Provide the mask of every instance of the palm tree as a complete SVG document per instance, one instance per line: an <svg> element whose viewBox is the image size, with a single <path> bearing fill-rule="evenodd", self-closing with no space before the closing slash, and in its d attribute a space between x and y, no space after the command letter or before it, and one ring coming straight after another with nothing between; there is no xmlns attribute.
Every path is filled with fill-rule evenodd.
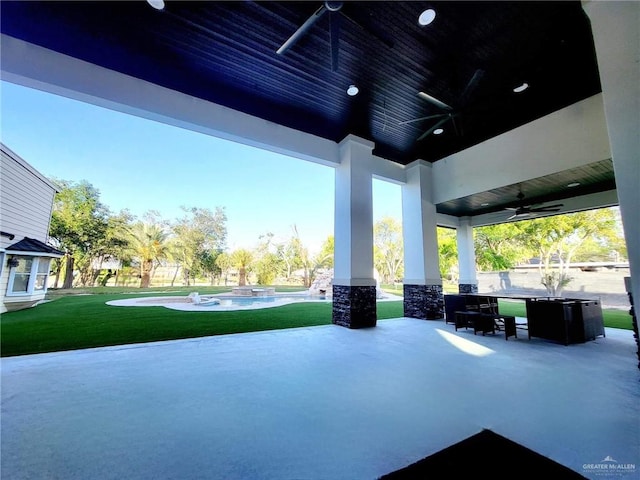
<svg viewBox="0 0 640 480"><path fill-rule="evenodd" d="M139 257L141 268L141 275L140 288L147 288L150 286L151 274L155 261L159 261L167 256L167 234L162 227L157 225L139 222L133 225L131 232L131 243L134 256Z"/></svg>
<svg viewBox="0 0 640 480"><path fill-rule="evenodd" d="M253 254L248 250L244 249L240 249L233 252L232 257L232 261L235 267L237 267L239 271L239 275L238 286L245 286L246 282L247 270L253 260Z"/></svg>

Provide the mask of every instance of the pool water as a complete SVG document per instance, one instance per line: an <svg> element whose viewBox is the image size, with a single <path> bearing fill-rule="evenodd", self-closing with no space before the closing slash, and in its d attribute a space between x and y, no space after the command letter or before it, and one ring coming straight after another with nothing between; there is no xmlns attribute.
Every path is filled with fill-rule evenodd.
<svg viewBox="0 0 640 480"><path fill-rule="evenodd" d="M326 296L297 295L293 296L285 296L281 295L275 296L253 297L221 296L217 295L208 299L210 300L220 300L220 306L251 306L264 304L300 302L307 301L327 300ZM203 300L200 305L207 306L207 300Z"/></svg>
<svg viewBox="0 0 640 480"><path fill-rule="evenodd" d="M200 297L200 303L194 303L191 298L183 296L174 296L130 298L106 301L107 305L120 306L151 307L160 306L174 310L189 311L224 311L257 309L282 306L293 303L306 302L328 302L332 301L332 296L304 293L294 294L278 294L270 296L252 297L246 297L234 295L205 295ZM403 297L385 296L387 300L400 299Z"/></svg>

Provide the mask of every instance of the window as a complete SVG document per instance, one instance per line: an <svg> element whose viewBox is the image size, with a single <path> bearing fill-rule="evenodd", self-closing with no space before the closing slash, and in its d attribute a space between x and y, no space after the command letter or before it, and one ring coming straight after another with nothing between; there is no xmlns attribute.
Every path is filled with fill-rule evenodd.
<svg viewBox="0 0 640 480"><path fill-rule="evenodd" d="M46 290L46 284L49 273L50 258L38 258L38 263L36 271L36 275L34 285L34 291L39 291L41 292Z"/></svg>
<svg viewBox="0 0 640 480"><path fill-rule="evenodd" d="M30 295L36 293L45 293L49 272L50 257L15 256L14 259L18 261L18 266L12 267L9 276L7 295L9 296Z"/></svg>
<svg viewBox="0 0 640 480"><path fill-rule="evenodd" d="M9 291L13 294L27 294L28 292L29 282L33 265L33 257L15 257L18 262L18 266L14 267L12 273L13 279L10 278L10 287Z"/></svg>

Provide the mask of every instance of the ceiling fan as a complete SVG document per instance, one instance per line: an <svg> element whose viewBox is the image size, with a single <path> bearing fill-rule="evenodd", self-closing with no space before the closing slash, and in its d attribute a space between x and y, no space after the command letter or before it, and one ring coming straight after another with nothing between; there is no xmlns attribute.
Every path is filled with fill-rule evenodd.
<svg viewBox="0 0 640 480"><path fill-rule="evenodd" d="M541 206L529 205L524 204L524 194L520 191L517 196L518 200L521 205L517 207L508 207L504 210L509 210L514 212L507 220L517 219L524 218L529 218L533 216L537 213L555 212L559 211L563 204L557 204L545 206Z"/></svg>
<svg viewBox="0 0 640 480"><path fill-rule="evenodd" d="M465 87L458 100L455 108L432 96L422 91L417 94L420 98L443 110L443 113L426 116L406 121L399 123L402 125L427 120L437 120L435 123L418 137L416 141L420 141L432 134L440 134L444 132L443 125L450 121L457 135L460 136L464 135L461 122L456 120L460 117L463 109L467 106L470 96L475 90L482 79L485 73L483 69L477 69Z"/></svg>
<svg viewBox="0 0 640 480"><path fill-rule="evenodd" d="M327 13L329 16L329 23L331 64L333 72L338 69L339 51L339 41L341 17L343 17L385 43L389 47L393 47L393 42L371 27L360 23L356 21L344 12L343 8L345 2L339 1L324 1L320 7L281 45L275 53L282 55L288 50L321 18Z"/></svg>

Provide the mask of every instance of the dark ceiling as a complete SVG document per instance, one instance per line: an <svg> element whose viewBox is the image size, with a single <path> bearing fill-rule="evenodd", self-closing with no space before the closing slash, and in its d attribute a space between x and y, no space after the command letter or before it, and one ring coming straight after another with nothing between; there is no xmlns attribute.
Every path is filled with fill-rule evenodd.
<svg viewBox="0 0 640 480"><path fill-rule="evenodd" d="M601 92L590 25L579 1L411 2L398 1L345 2L338 11L326 11L282 54L276 52L306 20L326 4L321 1L234 1L194 2L166 0L164 10L155 10L145 1L5 1L0 2L2 33L147 81L337 142L351 133L374 141L376 155L403 164L419 159L435 161ZM429 7L438 13L434 22L427 26L418 25L419 14ZM421 91L452 107L448 111L419 96ZM442 118L444 133L423 136ZM350 84L358 85L359 95L352 97L345 93ZM512 89L526 81L531 87L518 94ZM418 121L414 119L452 113L455 119L436 117Z"/></svg>
<svg viewBox="0 0 640 480"><path fill-rule="evenodd" d="M511 185L453 200L438 204L437 212L457 216L474 216L501 211L505 208L511 207L547 205L551 202L556 202L577 196L591 194L616 189L612 159L607 159L549 175L529 180L520 184ZM519 193L525 196L521 201L518 197Z"/></svg>

